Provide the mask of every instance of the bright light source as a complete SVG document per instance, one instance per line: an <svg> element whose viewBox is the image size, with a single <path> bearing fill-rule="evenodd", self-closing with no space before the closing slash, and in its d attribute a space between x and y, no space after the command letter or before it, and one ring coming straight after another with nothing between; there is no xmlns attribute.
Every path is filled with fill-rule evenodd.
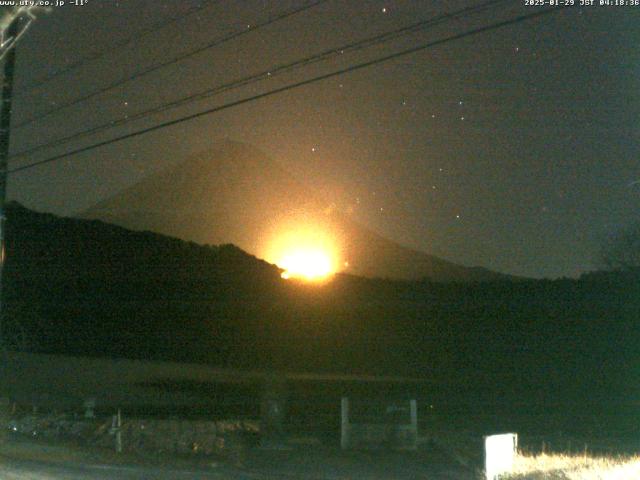
<svg viewBox="0 0 640 480"><path fill-rule="evenodd" d="M276 263L285 270L281 277L286 279L293 278L300 278L311 281L324 279L333 273L332 263L329 255L320 250L306 249L299 249L285 254L283 258Z"/></svg>
<svg viewBox="0 0 640 480"><path fill-rule="evenodd" d="M345 259L342 254L343 240L327 214L321 213L316 215L294 214L272 220L273 227L264 233L264 243L260 250L260 256L284 270L281 276L285 279L297 279L307 281L320 282L328 280L336 273L344 268Z"/></svg>

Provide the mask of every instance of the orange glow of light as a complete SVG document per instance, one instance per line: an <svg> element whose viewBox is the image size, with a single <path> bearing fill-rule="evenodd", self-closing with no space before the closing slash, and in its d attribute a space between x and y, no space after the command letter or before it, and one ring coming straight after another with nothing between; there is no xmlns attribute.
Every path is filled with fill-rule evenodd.
<svg viewBox="0 0 640 480"><path fill-rule="evenodd" d="M292 215L288 217L277 219L272 230L265 234L265 243L262 249L262 255L265 260L275 264L285 271L280 275L285 279L295 279L317 283L330 280L342 267L344 261L341 254L341 242L340 238L330 224L320 218L312 218Z"/></svg>
<svg viewBox="0 0 640 480"><path fill-rule="evenodd" d="M281 275L283 279L300 278L310 281L315 281L325 279L333 273L333 268L331 260L328 254L320 250L308 249L303 248L286 253L281 260L276 263L285 270Z"/></svg>

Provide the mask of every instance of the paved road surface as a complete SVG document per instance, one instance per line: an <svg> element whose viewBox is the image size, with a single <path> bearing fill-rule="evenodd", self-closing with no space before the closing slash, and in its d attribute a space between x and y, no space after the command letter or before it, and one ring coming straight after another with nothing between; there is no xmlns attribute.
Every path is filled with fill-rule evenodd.
<svg viewBox="0 0 640 480"><path fill-rule="evenodd" d="M471 472L455 465L442 457L414 453L348 452L323 450L310 452L279 452L255 451L247 460L251 468L241 469L221 464L209 468L191 469L164 467L108 465L68 462L54 462L0 457L0 477L4 480L188 480L265 480L296 479L319 480L345 480L349 479L372 480L470 480L474 478Z"/></svg>
<svg viewBox="0 0 640 480"><path fill-rule="evenodd" d="M245 480L261 478L249 473L244 473L226 468L214 469L210 471L185 470L153 468L141 466L123 466L93 465L89 464L81 465L64 462L51 463L28 460L19 460L4 458L0 460L0 477L4 480L152 480L223 480L232 479Z"/></svg>

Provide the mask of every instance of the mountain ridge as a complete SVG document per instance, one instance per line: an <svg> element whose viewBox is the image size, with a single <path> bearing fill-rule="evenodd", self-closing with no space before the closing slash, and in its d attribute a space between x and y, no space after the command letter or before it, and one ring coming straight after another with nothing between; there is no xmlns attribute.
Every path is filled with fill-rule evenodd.
<svg viewBox="0 0 640 480"><path fill-rule="evenodd" d="M167 167L113 196L98 203L80 214L78 218L97 219L135 230L148 230L203 244L233 243L252 254L266 258L270 239L278 238L283 225L307 224L338 241L340 253L340 270L359 276L413 280L427 278L434 281L489 281L497 279L517 279L512 276L492 271L483 267L466 267L401 245L360 224L348 215L338 212L331 203L320 198L286 172L277 162L254 147L237 142L226 142L207 151L201 152L178 164ZM272 263L278 260L268 258Z"/></svg>
<svg viewBox="0 0 640 480"><path fill-rule="evenodd" d="M340 274L322 285L282 280L279 269L233 246L204 246L150 232L135 232L101 222L68 218L34 212L12 203L7 209L5 281L3 287L3 337L6 345L33 352L200 363L228 368L292 370L325 373L396 375L428 378L443 385L452 380L481 396L498 390L509 393L514 401L526 397L559 399L627 396L638 378L637 313L640 309L640 271L594 273L579 279L446 283L371 279ZM470 392L454 386L444 397L458 394L465 398ZM608 355L613 344L621 355Z"/></svg>

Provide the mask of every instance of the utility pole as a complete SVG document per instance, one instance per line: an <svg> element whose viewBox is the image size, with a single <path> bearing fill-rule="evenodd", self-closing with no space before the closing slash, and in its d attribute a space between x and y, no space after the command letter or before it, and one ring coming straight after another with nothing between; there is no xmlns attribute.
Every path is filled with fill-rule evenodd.
<svg viewBox="0 0 640 480"><path fill-rule="evenodd" d="M3 329L3 323L5 310L2 298L4 288L3 273L6 254L5 249L5 229L6 215L5 211L9 154L14 75L16 58L16 43L29 28L35 19L35 12L42 8L31 6L29 7L21 7L5 8L0 19L0 59L4 59L4 66L0 112L0 352L5 352L7 344Z"/></svg>
<svg viewBox="0 0 640 480"><path fill-rule="evenodd" d="M5 259L5 220L6 222L5 210L7 183L8 160L10 141L10 132L12 108L12 101L15 65L16 59L16 50L14 45L7 53L5 57L2 91L2 96L0 110L0 349L5 349L6 344L3 332L4 306L3 297L3 274ZM7 29L7 37L15 39L19 33L19 29L20 17L15 17Z"/></svg>
<svg viewBox="0 0 640 480"><path fill-rule="evenodd" d="M5 54L5 59L0 112L0 347L2 371L2 377L6 379L9 370L6 341L3 329L4 312L3 291L3 272L5 260L5 210L8 162L12 105L13 84L16 56L15 45ZM0 420L2 431L0 435L0 443L4 443L7 439L6 426L10 418L10 402L4 391L0 401ZM6 30L8 38L17 38L19 19L15 17ZM3 32L2 41L5 37Z"/></svg>
<svg viewBox="0 0 640 480"><path fill-rule="evenodd" d="M35 18L33 13L38 7L14 7L10 9L5 8L0 19L0 59L4 59L4 66L0 112L0 356L0 380L7 380L10 369L7 348L8 347L3 329L5 309L3 299L3 273L6 254L5 249L5 225L6 217L5 210L8 170L8 158L9 154L14 75L16 59L16 45L21 36L26 32ZM6 426L11 415L10 402L3 387L0 399L0 443L5 442L7 431Z"/></svg>

